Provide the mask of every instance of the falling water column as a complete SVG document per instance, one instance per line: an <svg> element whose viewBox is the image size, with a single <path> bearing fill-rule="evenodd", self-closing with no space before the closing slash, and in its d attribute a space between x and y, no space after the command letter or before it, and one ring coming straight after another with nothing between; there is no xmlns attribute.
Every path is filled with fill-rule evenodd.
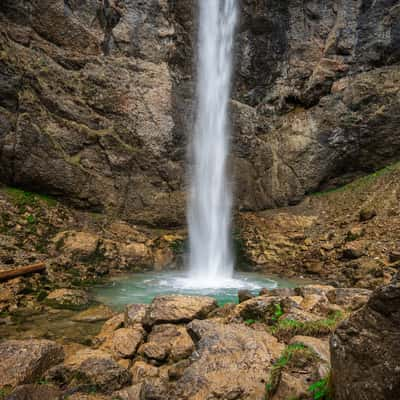
<svg viewBox="0 0 400 400"><path fill-rule="evenodd" d="M191 180L191 192L189 208L190 276L201 286L215 286L233 275L233 261L230 242L231 208L231 192L226 169L227 157L229 153L230 137L228 121L228 105L230 97L233 56L233 46L235 27L237 19L237 0L198 0L199 8L198 61L197 110L192 152L194 164Z"/></svg>

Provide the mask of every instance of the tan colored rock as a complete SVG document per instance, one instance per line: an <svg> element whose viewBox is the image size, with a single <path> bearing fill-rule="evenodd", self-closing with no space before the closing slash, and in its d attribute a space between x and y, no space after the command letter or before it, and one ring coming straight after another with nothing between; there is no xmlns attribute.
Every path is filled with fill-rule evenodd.
<svg viewBox="0 0 400 400"><path fill-rule="evenodd" d="M356 310L360 308L367 303L373 291L367 289L351 288L337 288L328 294L328 298L330 302L338 305L344 308L351 310Z"/></svg>
<svg viewBox="0 0 400 400"><path fill-rule="evenodd" d="M124 317L125 317L123 313L120 313L111 318L104 323L99 334L98 334L96 338L100 343L104 341L105 339L113 334L113 332L120 328L122 328L124 324Z"/></svg>
<svg viewBox="0 0 400 400"><path fill-rule="evenodd" d="M140 360L134 362L130 370L132 374L132 383L135 384L141 383L147 378L153 378L158 376L159 374L159 369L153 365L152 365Z"/></svg>
<svg viewBox="0 0 400 400"><path fill-rule="evenodd" d="M81 393L77 392L78 393L73 393L72 395L68 396L68 400L110 400L110 397L103 394L96 393L96 394Z"/></svg>
<svg viewBox="0 0 400 400"><path fill-rule="evenodd" d="M154 253L154 265L155 269L159 271L168 266L173 262L174 258L174 254L172 250L168 247L166 247L161 249L157 249Z"/></svg>
<svg viewBox="0 0 400 400"><path fill-rule="evenodd" d="M144 304L133 304L131 305L127 305L125 308L124 317L124 321L125 327L127 327L136 324L142 324L146 313L149 308L149 306Z"/></svg>
<svg viewBox="0 0 400 400"><path fill-rule="evenodd" d="M354 241L349 243L344 246L343 251L343 258L350 260L354 260L359 258L365 255L366 253L366 242L364 241L358 240L360 241Z"/></svg>
<svg viewBox="0 0 400 400"><path fill-rule="evenodd" d="M143 340L145 336L145 331L141 325L138 324L128 328L121 328L114 331L111 335L104 343L101 347L102 350L110 351L113 354L118 358L132 358L135 354L138 347Z"/></svg>
<svg viewBox="0 0 400 400"><path fill-rule="evenodd" d="M79 308L89 304L90 298L88 294L84 290L70 289L57 289L51 292L50 292L46 299L48 303L63 307L75 307Z"/></svg>
<svg viewBox="0 0 400 400"><path fill-rule="evenodd" d="M86 257L90 256L95 252L98 245L99 239L97 235L87 232L67 231L68 232L63 232L54 237L53 241L57 247L61 247L62 251L73 254L80 257Z"/></svg>
<svg viewBox="0 0 400 400"><path fill-rule="evenodd" d="M195 320L187 326L196 341L197 356L184 371L181 378L177 380L171 393L171 399L204 399L213 397L231 399L237 398L258 399L263 399L265 395L265 383L272 361L280 356L284 346L279 344L277 340L266 332L255 331L241 324L226 324L216 323L208 320L204 321Z"/></svg>
<svg viewBox="0 0 400 400"><path fill-rule="evenodd" d="M144 320L144 325L148 326L152 326L155 324L188 322L194 319L200 318L204 318L213 310L218 306L214 298L209 297L174 295L169 295L165 296L159 296L155 297L146 313Z"/></svg>
<svg viewBox="0 0 400 400"><path fill-rule="evenodd" d="M109 319L113 316L113 312L111 308L105 305L100 305L98 306L92 307L86 310L81 312L73 317L72 319L73 321L82 322L95 322L104 321Z"/></svg>
<svg viewBox="0 0 400 400"><path fill-rule="evenodd" d="M309 295L325 295L327 296L329 292L330 292L336 289L332 286L328 285L313 284L311 285L307 285L296 289L296 292L303 297Z"/></svg>
<svg viewBox="0 0 400 400"><path fill-rule="evenodd" d="M329 302L326 296L324 295L311 294L309 295L304 296L303 300L300 305L302 309L306 311L313 312L317 312L321 310L321 307L326 306Z"/></svg>
<svg viewBox="0 0 400 400"><path fill-rule="evenodd" d="M140 394L141 392L142 385L140 384L133 385L128 387L126 387L118 391L114 392L112 398L116 398L122 400L141 400Z"/></svg>
<svg viewBox="0 0 400 400"><path fill-rule="evenodd" d="M57 400L61 399L61 390L56 387L48 385L34 384L29 384L25 385L19 386L12 392L11 396L7 396L7 400Z"/></svg>
<svg viewBox="0 0 400 400"><path fill-rule="evenodd" d="M9 340L0 343L0 389L4 388L8 386L15 387L21 384L33 383L42 377L46 370L63 361L64 357L64 353L62 347L57 343L47 340Z"/></svg>
<svg viewBox="0 0 400 400"><path fill-rule="evenodd" d="M321 339L313 337L307 336L299 336L301 335L293 337L290 341L290 344L301 344L311 349L314 353L318 355L319 358L329 364L330 364L330 360L329 339Z"/></svg>
<svg viewBox="0 0 400 400"><path fill-rule="evenodd" d="M120 255L132 261L139 261L143 259L148 258L150 255L150 251L147 246L143 243L132 243L124 245L126 244L120 246Z"/></svg>
<svg viewBox="0 0 400 400"><path fill-rule="evenodd" d="M266 322L270 320L273 316L275 312L277 305L280 305L281 300L279 297L271 296L259 296L243 302L237 305L231 314L231 320L240 319L245 320L252 319Z"/></svg>
<svg viewBox="0 0 400 400"><path fill-rule="evenodd" d="M66 359L64 363L49 370L46 377L50 380L57 380L61 377L67 384L80 385L89 385L102 392L109 393L120 389L125 386L130 384L132 376L129 370L115 362L110 354L101 350L95 350L88 348L79 351Z"/></svg>
<svg viewBox="0 0 400 400"><path fill-rule="evenodd" d="M310 378L309 374L295 374L284 371L281 374L278 388L275 394L271 398L271 400L283 400L294 399L307 398L309 393L308 388L310 385Z"/></svg>
<svg viewBox="0 0 400 400"><path fill-rule="evenodd" d="M190 356L194 349L194 344L185 327L183 326L178 326L170 324L155 325L148 337L147 342L141 346L138 352L145 357L158 361L167 361L167 360L175 362Z"/></svg>
<svg viewBox="0 0 400 400"><path fill-rule="evenodd" d="M65 359L64 364L71 369L78 369L82 363L88 359L93 358L111 358L111 355L107 352L101 350L97 350L89 348L83 348L74 353L72 353Z"/></svg>

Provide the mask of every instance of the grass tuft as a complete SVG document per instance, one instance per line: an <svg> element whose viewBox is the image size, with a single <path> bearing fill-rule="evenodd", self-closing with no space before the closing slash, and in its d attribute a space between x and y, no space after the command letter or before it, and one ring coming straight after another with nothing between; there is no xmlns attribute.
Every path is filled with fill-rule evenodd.
<svg viewBox="0 0 400 400"><path fill-rule="evenodd" d="M296 335L313 336L317 337L327 335L333 332L337 326L346 316L341 312L336 312L325 319L314 321L308 321L304 322L290 319L284 319L280 320L273 326L269 328L270 332L280 340L288 340Z"/></svg>

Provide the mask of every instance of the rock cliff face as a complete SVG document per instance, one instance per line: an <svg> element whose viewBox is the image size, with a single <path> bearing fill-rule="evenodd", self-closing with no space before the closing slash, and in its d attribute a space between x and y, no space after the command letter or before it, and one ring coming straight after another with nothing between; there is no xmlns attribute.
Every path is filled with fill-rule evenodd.
<svg viewBox="0 0 400 400"><path fill-rule="evenodd" d="M331 339L331 353L333 373L333 382L335 394L335 399L342 400L350 399L393 400L398 398L400 390L400 374L399 367L400 359L399 336L400 320L399 316L400 294L400 277L398 274L390 284L379 289L374 293L365 307L341 324Z"/></svg>
<svg viewBox="0 0 400 400"><path fill-rule="evenodd" d="M185 153L192 121L193 74L192 63L196 25L194 1L180 0L119 1L118 18L105 24L97 0L4 0L0 7L0 181L54 195L79 207L106 212L133 222L161 226L175 226L184 222L185 190ZM400 2L396 0L316 1L243 0L240 24L238 28L236 77L232 107L234 133L232 162L235 170L237 208L244 210L257 210L299 202L304 194L326 184L337 184L390 163L400 156L400 138L398 134L400 103L398 92L400 81Z"/></svg>

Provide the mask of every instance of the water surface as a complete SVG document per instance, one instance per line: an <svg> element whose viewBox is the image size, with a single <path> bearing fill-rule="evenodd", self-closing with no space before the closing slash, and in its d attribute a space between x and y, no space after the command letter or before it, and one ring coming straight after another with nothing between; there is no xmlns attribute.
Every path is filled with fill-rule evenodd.
<svg viewBox="0 0 400 400"><path fill-rule="evenodd" d="M230 302L237 302L237 298L238 290L246 289L257 295L261 288L266 288L293 287L298 286L299 281L291 280L287 280L275 277L269 277L255 273L236 273L232 279L219 280L205 285L204 281L188 278L186 272L164 272L160 273L143 273L120 276L115 278L103 285L95 287L92 291L97 301L104 303L116 309L121 310L126 304L141 303L149 304L156 295L171 294L200 295L214 297L220 305Z"/></svg>

